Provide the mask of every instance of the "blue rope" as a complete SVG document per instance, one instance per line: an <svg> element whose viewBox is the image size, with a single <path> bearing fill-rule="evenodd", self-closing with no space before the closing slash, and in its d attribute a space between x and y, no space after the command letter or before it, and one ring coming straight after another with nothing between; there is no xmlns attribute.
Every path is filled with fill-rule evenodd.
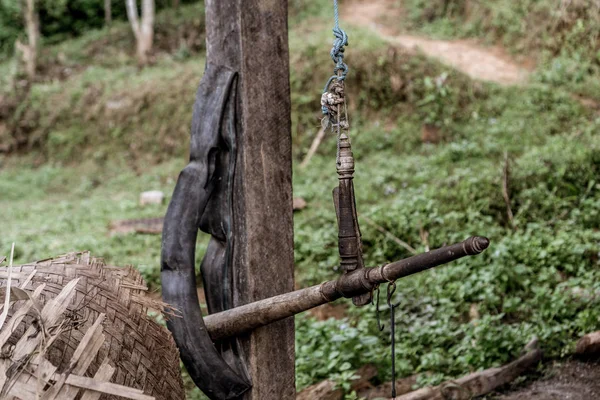
<svg viewBox="0 0 600 400"><path fill-rule="evenodd" d="M333 0L334 12L334 24L333 33L335 38L333 44L333 46L330 52L330 56L335 64L334 73L328 80L324 88L323 93L326 93L332 81L336 79L341 81L345 79L348 71L348 66L343 62L344 54L344 47L348 45L348 36L345 31L340 28L339 23L339 17L338 2L337 0ZM326 106L322 106L322 110L323 114L329 114Z"/></svg>
<svg viewBox="0 0 600 400"><path fill-rule="evenodd" d="M339 23L339 19L338 4L337 0L334 0L334 19L335 25L333 31L335 39L333 45L333 47L330 53L332 60L337 64L334 70L334 74L341 70L343 72L340 80L344 79L347 73L348 67L343 61L344 53L344 47L348 45L348 37L346 33L340 28Z"/></svg>

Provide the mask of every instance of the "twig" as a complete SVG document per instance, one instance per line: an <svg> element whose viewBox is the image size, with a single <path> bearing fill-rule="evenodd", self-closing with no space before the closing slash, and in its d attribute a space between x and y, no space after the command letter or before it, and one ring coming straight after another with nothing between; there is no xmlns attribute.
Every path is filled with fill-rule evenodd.
<svg viewBox="0 0 600 400"><path fill-rule="evenodd" d="M300 168L305 168L308 164L313 156L316 152L325 135L325 133L326 129L322 126L313 140L308 152L303 160L300 165Z"/></svg>
<svg viewBox="0 0 600 400"><path fill-rule="evenodd" d="M507 211L507 216L510 224L513 230L516 230L516 226L514 222L514 218L513 213L511 207L511 203L509 195L509 190L510 168L508 154L509 153L505 151L504 156L503 178L502 191L503 197L506 205Z"/></svg>
<svg viewBox="0 0 600 400"><path fill-rule="evenodd" d="M393 241L408 251L413 255L415 255L418 253L417 250L404 241L400 239L387 230L383 227L379 225L369 218L365 216L361 216L364 220L366 222L371 225L386 236L389 239Z"/></svg>
<svg viewBox="0 0 600 400"><path fill-rule="evenodd" d="M14 252L15 242L12 243L10 259L8 267L8 275L6 287L6 291L4 303L4 308L0 317L0 329L2 328L7 317L10 305L11 291L11 278Z"/></svg>

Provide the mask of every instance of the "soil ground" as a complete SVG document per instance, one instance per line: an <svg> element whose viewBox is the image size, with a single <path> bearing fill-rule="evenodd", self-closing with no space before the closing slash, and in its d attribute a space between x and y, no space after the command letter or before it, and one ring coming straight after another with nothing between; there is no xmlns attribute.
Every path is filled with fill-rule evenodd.
<svg viewBox="0 0 600 400"><path fill-rule="evenodd" d="M508 389L507 393L495 397L496 400L587 400L600 399L600 364L598 360L585 362L576 360L573 360L562 363L556 363L550 367L540 379L526 381L520 388Z"/></svg>

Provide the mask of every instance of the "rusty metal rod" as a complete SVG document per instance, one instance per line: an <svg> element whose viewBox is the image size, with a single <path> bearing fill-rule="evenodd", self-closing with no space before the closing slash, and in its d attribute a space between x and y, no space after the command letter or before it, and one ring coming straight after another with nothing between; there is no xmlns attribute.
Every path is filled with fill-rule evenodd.
<svg viewBox="0 0 600 400"><path fill-rule="evenodd" d="M462 242L440 248L379 267L362 268L343 275L336 280L324 282L322 284L261 300L221 312L209 315L204 318L207 330L214 341L239 335L280 320L343 297L349 298L372 291L376 285L395 280L438 266L445 264L463 257L480 254L489 246L489 239L475 236Z"/></svg>

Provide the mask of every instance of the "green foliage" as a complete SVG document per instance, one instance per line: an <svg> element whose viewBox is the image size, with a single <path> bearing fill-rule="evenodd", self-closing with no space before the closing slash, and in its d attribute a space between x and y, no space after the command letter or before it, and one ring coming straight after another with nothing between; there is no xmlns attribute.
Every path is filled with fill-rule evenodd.
<svg viewBox="0 0 600 400"><path fill-rule="evenodd" d="M288 8L290 23L295 24L317 17L327 17L331 16L331 2L324 0L288 0Z"/></svg>
<svg viewBox="0 0 600 400"><path fill-rule="evenodd" d="M105 25L104 0L39 0L35 3L39 13L41 34L46 44L55 44L71 38L79 36L89 31L101 28ZM24 34L23 18L21 8L21 0L1 0L0 5L0 59L9 55L12 51L15 40ZM127 21L125 0L111 0L112 19L116 21ZM167 9L171 7L171 0L155 0L157 10ZM182 0L181 3L204 3L197 0Z"/></svg>
<svg viewBox="0 0 600 400"><path fill-rule="evenodd" d="M427 232L427 246L434 248L480 233L491 238L493 246L483 255L402 280L398 283L397 362L399 373L404 376L421 373L419 384L433 384L482 368L499 365L514 359L533 336L538 337L548 357L560 357L571 352L574 341L582 334L599 328L597 271L600 246L598 163L600 121L560 88L544 86L503 88L477 83L420 56L394 57L394 51L373 46L349 63L352 74L348 82L353 108L353 147L357 161L355 180L359 212L417 249L424 252L423 232ZM373 307L349 310L348 320L319 322L305 317L297 317L297 379L300 387L333 375L346 388L352 372L371 361L380 367L380 380L389 379L389 328L379 334ZM336 225L328 188L336 184L333 161L336 146L331 138L322 144L322 157L315 158L307 169L295 169L294 193L307 199L310 207L295 216L295 258L299 282L308 285L337 276ZM406 250L363 221L362 229L367 264L377 265L411 255ZM421 123L437 121L446 133L444 142L435 146L422 143L419 136ZM509 153L511 173L508 183L516 231L510 226L502 193L503 152ZM315 79L305 71L318 66L306 63L317 51L307 44L308 57L299 57L303 79ZM390 90L394 73L406 85L399 91ZM360 341L378 337L380 342L365 350ZM319 340L327 351L318 354ZM378 68L362 68L376 61ZM338 334L345 340L331 340ZM359 361L354 358L361 346ZM469 316L476 309L477 319ZM384 321L388 314L383 306Z"/></svg>
<svg viewBox="0 0 600 400"><path fill-rule="evenodd" d="M22 31L23 27L20 5L18 1L10 0L2 0L0 3L0 55L9 54L12 50L16 39Z"/></svg>
<svg viewBox="0 0 600 400"><path fill-rule="evenodd" d="M73 251L90 250L93 255L104 257L107 262L119 265L129 264L138 267L148 282L154 287L158 284L160 236L144 235L108 235L109 222L119 219L153 217L164 214L165 206L139 206L137 197L140 192L149 188L163 190L167 195L171 192L180 162L174 162L155 168L140 177L124 165L115 164L101 167L93 162L88 162L75 169L46 165L38 169L33 169L25 164L13 169L0 171L0 208L11 212L2 214L2 223L4 234L0 240L0 248L5 249L16 241L16 262L20 263Z"/></svg>
<svg viewBox="0 0 600 400"><path fill-rule="evenodd" d="M398 281L397 364L400 376L420 374L419 385L433 383L512 360L533 335L538 337L548 358L570 354L573 342L584 332L600 329L600 179L600 119L566 92L566 81L587 85L598 75L588 54L572 63L541 70L536 85L525 87L500 87L475 81L420 54L394 49L374 34L349 26L351 41L347 54L352 143L356 160L355 182L359 212L421 252L477 234L489 236L493 244L484 254ZM33 150L29 157L0 159L0 203L3 231L0 253L7 253L12 241L17 242L17 262L31 261L69 251L88 249L115 265L137 265L154 288L159 284L159 236L107 234L110 220L164 215L166 205L139 207L136 197L141 190L158 189L170 194L187 152L191 104L204 60L197 38L179 42L177 24L185 24L184 35L202 27L201 6L191 5L180 15L164 11L158 17L160 55L154 65L139 71L123 48L133 43L126 23L47 48L47 57L74 71L61 79L35 83L26 94L3 91L12 110L4 121ZM298 388L329 377L347 391L357 369L368 362L377 365L381 382L390 379L389 310L382 305L385 332L378 332L374 307L350 308L346 319L318 321L305 314L297 317L296 365ZM298 285L305 286L338 276L337 231L330 190L336 185L334 137L328 135L307 168L294 168L294 195L305 198L309 206L294 215L296 276ZM294 159L299 160L319 125L321 89L334 67L329 55L331 20L320 0L292 3L290 39ZM463 2L449 2L444 15L435 15L426 29L442 26L454 35L478 34L496 38L517 38L515 50L526 40L516 21L531 16L525 4L509 8L504 1L476 3L490 15L476 24L477 11L459 32ZM410 255L405 248L390 240L360 217L367 265L378 265ZM573 25L565 60L573 60L577 42L594 30L582 16L583 28ZM505 152L511 165L508 186L514 221L509 221L502 192ZM422 124L436 124L443 134L439 144L422 143ZM197 258L201 259L207 242L200 238ZM537 13L547 2L536 2Z"/></svg>
<svg viewBox="0 0 600 400"><path fill-rule="evenodd" d="M426 110L424 121L425 123L435 125L442 125L446 122L444 116L444 111L448 109L445 99L452 93L446 85L448 74L445 72L434 79L430 77L424 77L423 84L426 91L425 97L417 103L417 106Z"/></svg>
<svg viewBox="0 0 600 400"><path fill-rule="evenodd" d="M508 227L501 193L502 177L502 157L497 150L512 134L492 135L485 132L486 122L474 121L471 140L430 147L422 145L411 154L393 149L361 152L356 175L359 211L420 251L425 250L420 231L429 231L428 243L433 247L461 240L472 234L484 234L492 239L492 247L481 256L458 261L452 265L398 281L398 299L402 302L397 314L398 367L401 375L423 372L420 383L435 383L478 369L503 364L514 358L533 336L537 336L548 357L559 357L570 352L572 344L583 333L599 329L598 294L598 254L600 250L598 186L597 157L600 144L597 137L547 136L543 144L532 140L512 151L511 203L516 216L517 232ZM339 272L325 267L336 257L334 215L321 209L330 207L327 190L321 190L326 183L333 187L334 179L316 181L314 177L325 169L327 164L316 163L309 170L297 172L295 186L297 192L312 199L309 208L295 218L296 262L301 282L312 283L316 280L336 277ZM348 321L310 322L312 332L304 332L306 321L301 321L298 339L298 381L303 385L338 371L333 365L327 373L325 361L312 359L312 342L322 335L344 334L350 326L358 329L362 338L380 337L381 342L362 352L359 363L353 360L359 339L353 338L338 342L323 338L328 354L344 354L353 372L366 362L374 362L382 369L380 379L389 379L389 351L385 346L387 336L377 332L374 308L351 310ZM404 249L363 223L363 237L368 264L375 265L408 256ZM362 124L355 134L355 149L364 149L364 140L376 141L387 134ZM522 136L543 136L544 125L535 122L545 114L523 119L518 124ZM512 113L506 112L497 123L515 123ZM481 316L474 320L469 317L471 307ZM334 333L322 333L325 325Z"/></svg>
<svg viewBox="0 0 600 400"><path fill-rule="evenodd" d="M45 157L52 160L73 161L91 157L101 162L116 150L130 158L137 159L150 156L159 158L182 153L186 148L189 138L189 111L194 99L194 87L198 81L197 65L203 63L202 59L194 58L182 63L165 60L161 68L149 69L138 72L131 66L116 68L90 67L77 78L63 83L56 82L34 85L7 122L14 127L13 136L5 139L10 144L12 139L16 149L18 137L25 137L28 147L40 147ZM21 124L22 120L27 120L28 124Z"/></svg>
<svg viewBox="0 0 600 400"><path fill-rule="evenodd" d="M102 158L111 153L115 145L137 159L142 154L165 152L165 156L182 150L187 142L189 121L186 117L194 98L195 85L189 83L198 81L198 66L205 62L197 56L204 51L204 9L201 3L181 7L178 12L171 10L162 11L156 18L153 68L138 70L134 53L135 45L133 35L127 23L115 23L111 28L88 32L85 36L44 49L40 62L41 80L24 89L20 85L12 63L0 64L0 91L3 95L0 116L9 129L0 129L0 140L3 146L13 150L37 148L54 160L80 159L91 155L81 153L84 148L93 148L93 157ZM147 140L146 129L154 132L152 138L165 138L162 144ZM133 131L144 138L138 138L123 133ZM160 104L160 109L148 107L152 103ZM107 143L106 138L117 139ZM133 114L137 114L137 118L129 118Z"/></svg>
<svg viewBox="0 0 600 400"><path fill-rule="evenodd" d="M321 380L332 379L347 391L351 390L349 384L356 376L356 367L369 363L380 364L379 353L377 346L379 342L378 336L364 333L368 331L367 321L355 321L351 324L347 320L339 321L331 319L327 321L319 321L299 315L296 319L296 363L297 385L299 389Z"/></svg>

